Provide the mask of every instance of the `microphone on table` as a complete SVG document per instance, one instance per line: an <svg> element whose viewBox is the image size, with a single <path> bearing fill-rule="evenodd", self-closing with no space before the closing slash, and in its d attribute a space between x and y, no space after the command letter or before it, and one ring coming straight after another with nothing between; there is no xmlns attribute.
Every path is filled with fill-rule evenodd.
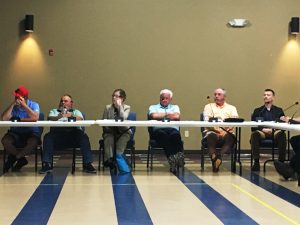
<svg viewBox="0 0 300 225"><path fill-rule="evenodd" d="M296 114L300 109L299 107L292 115L291 119L288 121L290 125L291 124L300 124L300 122L299 122L295 120L294 121L294 117Z"/></svg>
<svg viewBox="0 0 300 225"><path fill-rule="evenodd" d="M213 117L210 117L208 121L211 122L218 122L218 118L216 118L211 104L213 103L210 101L210 96L207 96L207 100L211 110L212 116Z"/></svg>
<svg viewBox="0 0 300 225"><path fill-rule="evenodd" d="M295 103L291 105L284 109L282 110L285 112L291 108L299 104L299 102L295 102ZM282 121L279 117L277 120L276 118L276 122L278 122L281 123L279 122L283 123L286 121ZM293 119L296 113L297 113L299 109L297 110L296 111L292 116Z"/></svg>
<svg viewBox="0 0 300 225"><path fill-rule="evenodd" d="M295 103L291 105L284 109L283 110L284 112L293 107L299 104L299 102L295 102Z"/></svg>

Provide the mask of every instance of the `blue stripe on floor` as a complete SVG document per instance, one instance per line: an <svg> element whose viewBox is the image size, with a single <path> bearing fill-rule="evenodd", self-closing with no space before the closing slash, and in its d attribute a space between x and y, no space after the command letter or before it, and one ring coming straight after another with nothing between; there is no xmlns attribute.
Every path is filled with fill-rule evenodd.
<svg viewBox="0 0 300 225"><path fill-rule="evenodd" d="M118 222L119 225L135 225L133 224L142 225L152 225L153 223L146 208L142 198L135 183L135 181L131 173L119 175L114 175L112 172L111 176L112 180L114 197Z"/></svg>
<svg viewBox="0 0 300 225"><path fill-rule="evenodd" d="M185 170L185 172L178 175L178 179L182 181L185 185L199 200L203 202L208 209L212 211L217 218L225 225L234 224L246 224L248 225L253 224L257 224L255 221L233 204L216 191L197 176L189 171Z"/></svg>
<svg viewBox="0 0 300 225"><path fill-rule="evenodd" d="M242 177L248 180L254 184L279 197L298 207L300 207L300 195L297 193L287 188L273 182L265 178L260 176L254 172L244 171Z"/></svg>
<svg viewBox="0 0 300 225"><path fill-rule="evenodd" d="M63 168L65 169L56 169L54 174L47 174L38 187L26 204L15 219L12 224L15 225L22 225L26 224L35 225L46 225L47 223L59 196L68 173L70 169Z"/></svg>

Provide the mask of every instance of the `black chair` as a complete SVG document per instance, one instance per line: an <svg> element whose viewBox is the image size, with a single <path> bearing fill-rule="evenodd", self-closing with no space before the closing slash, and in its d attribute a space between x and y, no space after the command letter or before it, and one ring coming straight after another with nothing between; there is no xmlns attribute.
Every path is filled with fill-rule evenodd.
<svg viewBox="0 0 300 225"><path fill-rule="evenodd" d="M40 137L39 143L35 150L34 149L35 159L35 172L37 172L38 156L38 151L40 151L42 155L42 142ZM6 155L6 151L4 148L3 153L3 175L5 172L5 167ZM26 146L22 143L17 143L16 146L17 149L21 149L25 147ZM44 113L40 112L39 115L39 121L43 121L44 119ZM37 128L39 128L39 136L41 137L44 128L42 126Z"/></svg>
<svg viewBox="0 0 300 225"><path fill-rule="evenodd" d="M277 146L275 145L274 136L275 129L273 129L272 132L272 136L269 138L264 139L260 140L260 144L261 150L271 151L271 159L269 159L264 162L263 171L266 172L266 164L270 162L274 162L275 160L275 154L276 150L278 152L279 150ZM288 161L289 159L289 154L290 150L289 143L290 132L288 130L288 136L287 140L288 150L287 148L288 156ZM251 168L253 164L253 154L251 151Z"/></svg>
<svg viewBox="0 0 300 225"><path fill-rule="evenodd" d="M136 127L132 126L134 127L130 127L131 133L130 139L127 143L124 153L125 154L129 153L130 155L130 166L133 168L135 168L135 141L134 136L136 131ZM99 158L98 167L98 171L100 171L101 165L101 159L102 157L102 162L104 162L104 141L105 140L101 139L99 141ZM129 112L129 114L127 120L136 121L137 115L136 117L136 112ZM104 171L104 167L103 165L103 169Z"/></svg>
<svg viewBox="0 0 300 225"><path fill-rule="evenodd" d="M77 144L73 142L62 142L58 143L55 143L54 147L55 151L72 151L72 168L71 173L73 174L75 173L76 163L76 151L79 150L80 150L80 146ZM50 127L50 132L55 132L56 127ZM86 118L86 114L84 113L82 113L84 121ZM83 127L81 128L84 133L84 135L86 135L85 131L85 127ZM52 160L52 169L53 167L53 158ZM75 126L73 129L77 129Z"/></svg>
<svg viewBox="0 0 300 225"><path fill-rule="evenodd" d="M158 152L160 152L164 150L164 148L158 144L158 142L152 137L153 131L153 127L148 127L149 139L148 143L147 160L147 168L149 168L149 161L150 163L150 168L152 171L153 167L153 155L155 151Z"/></svg>
<svg viewBox="0 0 300 225"><path fill-rule="evenodd" d="M150 164L150 166L151 171L153 168L153 156L155 152L158 153L160 153L164 151L164 148L160 145L159 144L153 137L153 127L148 127L149 140L148 143L147 160L147 167L148 169ZM150 119L148 114L147 116L148 120ZM184 170L184 167L182 167L182 170Z"/></svg>
<svg viewBox="0 0 300 225"><path fill-rule="evenodd" d="M240 159L240 147L241 133L241 129L239 128L235 128L236 135L235 140L236 141L234 145L232 146L230 154L231 156L231 170L232 172L236 172L236 163L240 164L239 165L239 170L240 176L242 173L242 165ZM204 171L204 166L205 156L208 156L208 158L211 158L207 155L209 155L208 149L207 140L205 137L204 131L205 129L204 127L200 127L201 135L202 135L201 144L201 158L200 162L201 166L201 171ZM216 150L221 150L223 143L218 143L216 147L218 149ZM204 121L204 117L203 113L200 113L200 121Z"/></svg>

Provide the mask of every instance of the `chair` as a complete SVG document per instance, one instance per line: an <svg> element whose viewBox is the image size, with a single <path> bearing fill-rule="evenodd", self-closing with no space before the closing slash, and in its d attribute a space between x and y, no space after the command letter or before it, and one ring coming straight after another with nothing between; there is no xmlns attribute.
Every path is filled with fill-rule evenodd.
<svg viewBox="0 0 300 225"><path fill-rule="evenodd" d="M153 157L154 151L162 151L164 150L162 146L160 146L156 140L152 138L153 131L153 127L148 127L149 139L148 143L147 160L147 168L149 168L149 160L150 162L150 168L152 171L153 167Z"/></svg>
<svg viewBox="0 0 300 225"><path fill-rule="evenodd" d="M236 172L236 161L239 165L239 170L240 176L242 173L242 165L240 159L240 144L241 130L240 128L236 128L235 130L236 134L236 143L232 146L230 156L231 154L231 170L232 172ZM205 129L206 128L202 127L200 129L202 137L201 142L201 161L200 159L201 167L201 171L204 171L204 165L205 155L208 155L208 150L207 139L203 137L205 137L204 131ZM216 147L218 151L219 150L222 148L223 143L218 143ZM200 113L200 121L204 121L204 117L203 113L204 112Z"/></svg>
<svg viewBox="0 0 300 225"><path fill-rule="evenodd" d="M124 153L125 155L128 151L130 155L130 164L132 168L135 168L135 141L134 136L136 131L136 127L130 127L131 133L130 139L127 143ZM99 141L99 156L98 171L100 171L101 165L101 155L102 157L102 162L104 162L104 141L105 140L101 139ZM136 121L136 112L130 112L128 116L127 120ZM104 167L103 165L103 169L104 171Z"/></svg>
<svg viewBox="0 0 300 225"><path fill-rule="evenodd" d="M159 144L153 137L153 127L148 127L149 139L148 143L147 160L147 168L149 168L149 162L151 171L153 168L153 155L155 152L159 152L164 151L164 148L160 145ZM147 115L148 120L150 119L149 115ZM184 167L182 167L182 170L184 170ZM183 144L183 141L182 142Z"/></svg>
<svg viewBox="0 0 300 225"><path fill-rule="evenodd" d="M266 150L271 151L271 155L272 155L271 159L265 160L263 168L264 172L266 172L266 164L270 162L274 162L275 160L275 151L277 151L278 153L279 150L277 146L275 146L274 135L275 130L273 128L272 130L272 136L269 138L264 139L260 140L260 145L261 149L262 149ZM287 148L288 154L288 161L289 159L289 150L290 152L289 143L290 131L288 131L288 136L287 140L288 150ZM253 154L251 151L251 168L253 164ZM251 143L251 140L250 141Z"/></svg>
<svg viewBox="0 0 300 225"><path fill-rule="evenodd" d="M34 151L35 155L35 172L37 172L38 156L38 151L40 151L42 155L42 142L40 137L39 143L37 147ZM4 148L3 153L3 175L5 172L5 167L6 155L6 151ZM18 142L16 146L18 150L19 149L26 147L24 145L24 144L19 143ZM44 113L40 112L39 115L39 121L43 121L44 119ZM39 132L41 138L41 136L44 128L43 127L39 127Z"/></svg>
<svg viewBox="0 0 300 225"><path fill-rule="evenodd" d="M59 151L64 150L72 150L72 168L71 173L73 174L75 173L76 163L76 150L80 149L80 146L74 143L64 142L60 142L62 143L55 143L54 148L57 152L58 149ZM55 132L56 127L50 127L50 132ZM84 121L86 117L86 114L82 113ZM86 135L85 131L85 127L82 127L82 129L85 135ZM52 160L52 169L53 167L53 158ZM75 129L77 129L76 127Z"/></svg>

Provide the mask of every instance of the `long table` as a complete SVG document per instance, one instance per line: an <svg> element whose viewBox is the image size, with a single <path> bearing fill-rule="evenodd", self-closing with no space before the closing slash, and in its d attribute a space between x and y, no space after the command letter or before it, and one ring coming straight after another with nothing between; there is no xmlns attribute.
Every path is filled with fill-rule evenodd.
<svg viewBox="0 0 300 225"><path fill-rule="evenodd" d="M277 129L287 130L292 131L300 131L300 124L293 124L270 122L257 122L253 121L235 122L217 122L195 121L173 121L167 122L152 120L146 120L132 121L130 120L118 121L106 119L104 120L79 120L74 122L52 121L23 122L0 121L0 127L28 127L32 126L55 127L76 127L81 126L88 127L93 125L104 126L124 126L147 127L167 127L171 126L188 127L255 127L262 126Z"/></svg>
<svg viewBox="0 0 300 225"><path fill-rule="evenodd" d="M4 121L0 121L0 127L30 127L34 126L43 127L78 127L82 126L87 127L95 124L95 120L77 120L79 121L72 122L54 121L45 121L27 122L18 122Z"/></svg>
<svg viewBox="0 0 300 225"><path fill-rule="evenodd" d="M281 123L271 122L257 122L253 121L235 122L219 122L197 121L172 121L166 122L154 120L148 120L132 121L130 120L118 121L107 119L102 120L79 120L74 122L52 121L23 122L0 121L0 127L28 127L32 126L53 127L89 127L93 125L104 126L109 126L116 127L120 126L139 127L170 127L174 126L183 127L234 127L238 128L247 127L258 127L260 126L291 131L300 131L300 125L294 124ZM240 153L240 132L238 132L238 150ZM235 156L235 160L239 160L239 157Z"/></svg>

